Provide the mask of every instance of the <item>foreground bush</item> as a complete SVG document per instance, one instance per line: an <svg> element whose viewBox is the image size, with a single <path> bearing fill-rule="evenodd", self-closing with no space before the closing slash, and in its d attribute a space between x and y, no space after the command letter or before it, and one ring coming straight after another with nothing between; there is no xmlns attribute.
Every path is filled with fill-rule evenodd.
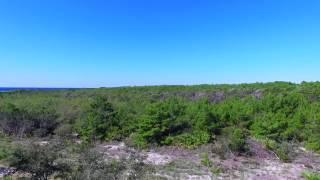
<svg viewBox="0 0 320 180"><path fill-rule="evenodd" d="M130 180L141 179L152 175L154 170L153 167L147 165L142 162L143 161L133 154L127 159L122 159L118 161L106 159L102 153L88 146L80 148L71 146L63 143L54 141L47 144L32 143L29 145L20 145L14 150L9 161L11 166L23 174L28 173L31 177L31 179L38 180L46 180L55 178L75 180L103 180L108 179L113 180L128 179ZM70 150L74 148L77 150Z"/></svg>
<svg viewBox="0 0 320 180"><path fill-rule="evenodd" d="M131 157L128 159L123 159L119 161L111 160L113 161L106 160L102 153L92 149L90 149L80 154L80 157L76 165L76 167L69 176L68 180L69 179L75 180L106 180L104 179L113 180L127 179L131 180L142 179L148 176L154 171L152 167L147 166L135 157Z"/></svg>
<svg viewBox="0 0 320 180"><path fill-rule="evenodd" d="M233 129L232 130L229 141L230 141L229 144L230 149L235 152L242 153L246 152L248 149L246 142L246 134L243 129L237 128Z"/></svg>
<svg viewBox="0 0 320 180"><path fill-rule="evenodd" d="M291 162L294 158L296 154L295 153L293 147L293 145L287 142L281 142L279 143L273 140L267 139L263 140L260 141L265 145L265 147L269 150L270 150L275 153L275 154L281 161L286 162Z"/></svg>
<svg viewBox="0 0 320 180"><path fill-rule="evenodd" d="M123 172L126 168L124 164L119 163L115 161L108 163L105 160L102 154L96 151L92 150L88 150L80 154L80 158L79 159L78 164L74 170L73 170L69 176L69 179L88 180L94 179L95 180L101 180L106 179L115 180L119 179Z"/></svg>
<svg viewBox="0 0 320 180"><path fill-rule="evenodd" d="M12 147L11 143L9 139L5 137L1 137L1 134L0 137L0 160L7 159L10 155L12 152Z"/></svg>
<svg viewBox="0 0 320 180"><path fill-rule="evenodd" d="M48 144L42 145L34 143L29 144L31 145L22 145L17 147L13 152L9 161L11 166L15 168L19 171L30 174L32 179L42 180L46 180L53 175L58 176L62 176L71 170L71 168L68 163L64 161L64 157L65 159L67 155L63 155L61 151L62 151L64 146L60 143L52 144Z"/></svg>

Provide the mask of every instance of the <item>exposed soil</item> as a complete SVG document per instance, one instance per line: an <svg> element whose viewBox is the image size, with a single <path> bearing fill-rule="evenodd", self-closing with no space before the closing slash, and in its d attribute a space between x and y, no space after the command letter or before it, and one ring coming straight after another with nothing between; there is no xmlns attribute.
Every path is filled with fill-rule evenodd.
<svg viewBox="0 0 320 180"><path fill-rule="evenodd" d="M128 158L134 154L139 156L144 163L155 166L156 168L155 176L156 176L166 179L195 179L199 180L220 179L237 179L260 180L296 180L303 179L301 175L305 172L320 172L320 156L314 153L309 152L302 148L295 149L296 157L291 163L287 163L281 162L273 152L267 150L260 144L253 140L249 140L248 142L251 153L250 156L229 156L231 158L223 159L213 152L210 146L204 146L194 150L190 150L174 147L164 147L154 148L147 151L139 151L133 148L129 148L123 143L119 143L99 145L98 149L104 153L107 159L115 159L119 160L123 158ZM206 167L201 163L204 153L208 154L210 159L213 164L212 167Z"/></svg>
<svg viewBox="0 0 320 180"><path fill-rule="evenodd" d="M305 172L316 172L320 173L320 155L310 152L299 146L294 146L292 151L294 152L295 156L291 163L285 163L279 160L277 156L272 152L265 149L263 145L254 140L248 140L248 144L250 152L249 155L241 156L233 154L230 154L226 157L221 157L215 150L212 145L203 146L193 150L174 147L159 147L146 150L138 150L127 146L123 143L118 142L98 145L97 148L100 152L104 153L106 160L117 160L128 159L133 157L139 161L141 161L155 168L154 176L160 179L179 180L179 179L200 180L223 179L235 179L258 180L298 180L303 179L302 174ZM6 175L13 174L14 170L0 166L0 178ZM206 167L202 162L204 158L203 154L206 154L212 164L210 167Z"/></svg>
<svg viewBox="0 0 320 180"><path fill-rule="evenodd" d="M2 167L0 164L0 179L5 176L10 175L15 173L15 170L11 168Z"/></svg>

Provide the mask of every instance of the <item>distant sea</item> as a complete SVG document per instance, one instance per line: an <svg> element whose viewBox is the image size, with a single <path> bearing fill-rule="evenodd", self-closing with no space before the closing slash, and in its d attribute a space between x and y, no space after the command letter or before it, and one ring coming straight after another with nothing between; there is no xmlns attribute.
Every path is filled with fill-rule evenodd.
<svg viewBox="0 0 320 180"><path fill-rule="evenodd" d="M64 90L76 90L81 88L40 88L24 87L0 87L0 93L3 92L7 92L22 91L49 91Z"/></svg>

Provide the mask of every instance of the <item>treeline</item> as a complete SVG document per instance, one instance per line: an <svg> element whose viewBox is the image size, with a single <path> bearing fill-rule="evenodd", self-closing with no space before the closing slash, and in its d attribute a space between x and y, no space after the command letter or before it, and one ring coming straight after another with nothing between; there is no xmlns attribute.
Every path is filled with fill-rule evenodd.
<svg viewBox="0 0 320 180"><path fill-rule="evenodd" d="M0 95L0 132L7 136L25 137L32 136L44 137L57 135L67 137L74 133L79 133L82 139L87 142L111 140L122 140L141 148L156 145L156 146L169 145L181 146L190 148L216 141L220 137L227 137L228 145L232 150L241 152L246 150L246 138L253 137L262 140L272 148L278 149L283 142L291 142L302 143L309 149L320 152L320 83L305 83L297 84L281 82L263 84L221 85L174 86L106 88L87 90L69 90L49 92L24 92L4 93Z"/></svg>

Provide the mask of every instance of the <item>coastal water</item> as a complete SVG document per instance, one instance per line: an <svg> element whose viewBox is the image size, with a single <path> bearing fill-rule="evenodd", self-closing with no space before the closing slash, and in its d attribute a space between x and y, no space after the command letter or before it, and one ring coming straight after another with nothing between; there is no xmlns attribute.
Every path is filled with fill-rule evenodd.
<svg viewBox="0 0 320 180"><path fill-rule="evenodd" d="M64 90L74 90L79 88L40 88L24 87L0 87L0 93L3 92L7 92L22 91L49 91Z"/></svg>

